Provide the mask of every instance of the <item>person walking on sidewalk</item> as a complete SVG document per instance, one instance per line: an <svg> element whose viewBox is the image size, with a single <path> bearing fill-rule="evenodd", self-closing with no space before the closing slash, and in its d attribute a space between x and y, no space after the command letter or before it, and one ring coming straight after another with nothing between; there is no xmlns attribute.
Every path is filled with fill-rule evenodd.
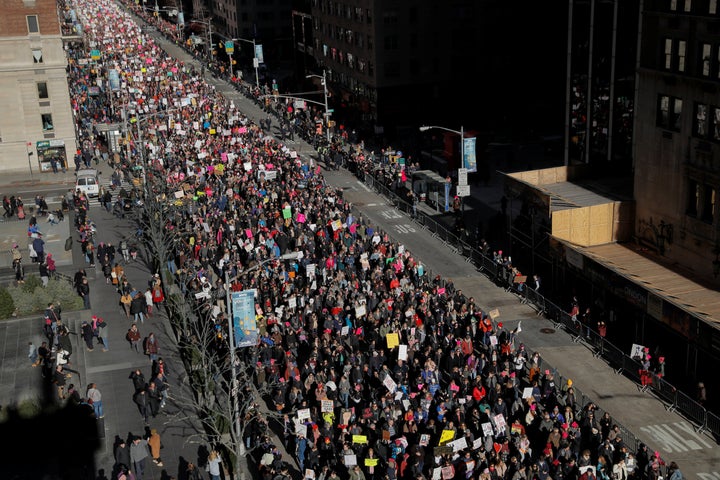
<svg viewBox="0 0 720 480"><path fill-rule="evenodd" d="M156 429L150 429L150 435L147 440L148 444L149 445L153 463L160 467L164 466L160 457L160 452L162 444L160 435Z"/></svg>
<svg viewBox="0 0 720 480"><path fill-rule="evenodd" d="M139 349L141 340L141 334L138 328L136 323L133 323L127 333L126 338L130 344L130 348L138 353L139 353Z"/></svg>
<svg viewBox="0 0 720 480"><path fill-rule="evenodd" d="M95 348L93 344L94 334L91 325L87 321L83 321L81 328L81 335L83 339L86 344L87 351L91 351Z"/></svg>
<svg viewBox="0 0 720 480"><path fill-rule="evenodd" d="M150 409L149 404L148 398L144 386L143 389L139 390L134 394L133 399L134 403L138 406L139 411L144 420L144 424L148 424L148 414Z"/></svg>
<svg viewBox="0 0 720 480"><path fill-rule="evenodd" d="M98 337L101 341L103 345L103 352L107 352L109 349L109 328L107 323L104 319L100 318L97 325Z"/></svg>
<svg viewBox="0 0 720 480"><path fill-rule="evenodd" d="M130 447L130 454L134 472L137 480L142 480L145 470L146 459L149 455L148 448L148 442L140 437L135 437Z"/></svg>
<svg viewBox="0 0 720 480"><path fill-rule="evenodd" d="M147 308L144 294L140 292L137 292L131 302L130 307L130 314L134 316L134 321L137 322L138 320L142 323L144 323L144 314Z"/></svg>
<svg viewBox="0 0 720 480"><path fill-rule="evenodd" d="M114 453L115 463L115 467L125 466L126 468L131 465L130 451L125 439L119 439L119 443L116 448Z"/></svg>
<svg viewBox="0 0 720 480"><path fill-rule="evenodd" d="M102 395L95 383L91 383L88 385L87 394L86 394L89 404L90 402L95 412L96 418L104 418L103 406L102 401Z"/></svg>
<svg viewBox="0 0 720 480"><path fill-rule="evenodd" d="M145 347L144 345L145 354L149 356L151 362L157 361L159 357L159 345L157 339L152 331L145 340Z"/></svg>
<svg viewBox="0 0 720 480"><path fill-rule="evenodd" d="M90 297L90 289L87 278L83 277L80 284L77 287L77 291L78 295L82 298L84 305L84 309L88 310L91 308Z"/></svg>

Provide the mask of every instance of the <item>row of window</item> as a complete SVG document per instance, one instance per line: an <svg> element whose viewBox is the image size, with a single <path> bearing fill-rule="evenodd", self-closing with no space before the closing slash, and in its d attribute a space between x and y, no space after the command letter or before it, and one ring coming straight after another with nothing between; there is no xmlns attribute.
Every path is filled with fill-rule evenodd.
<svg viewBox="0 0 720 480"><path fill-rule="evenodd" d="M720 142L720 106L712 105L696 102L694 106L693 135L695 137L716 142ZM658 95L657 114L656 125L664 129L677 132L681 132L683 101L681 98L662 94Z"/></svg>
<svg viewBox="0 0 720 480"><path fill-rule="evenodd" d="M696 71L691 73L708 78L720 78L720 44L713 45L713 44L701 42L697 45L696 64ZM681 73L688 71L688 66L687 62L688 54L688 46L687 41L681 39L665 38L663 48L663 56L662 65L665 70Z"/></svg>
<svg viewBox="0 0 720 480"><path fill-rule="evenodd" d="M356 6L347 5L340 2L329 0L313 0L313 7L319 8L322 13L326 13L332 16L343 17L348 20L354 20L357 22L364 22L368 24L372 24L372 15L371 10Z"/></svg>
<svg viewBox="0 0 720 480"><path fill-rule="evenodd" d="M669 0L669 11L688 13L707 13L715 16L718 12L718 0L702 0L693 2L693 0Z"/></svg>
<svg viewBox="0 0 720 480"><path fill-rule="evenodd" d="M686 210L686 214L697 219L710 224L714 224L714 219L716 215L716 207L717 189L710 185L696 179L688 179L688 196Z"/></svg>
<svg viewBox="0 0 720 480"><path fill-rule="evenodd" d="M370 76L374 76L374 67L372 62L368 62L366 59L357 57L351 53L343 51L334 47L331 47L325 44L320 45L320 40L316 38L315 41L315 47L317 51L322 51L324 57L330 58L335 62L362 73L366 73Z"/></svg>

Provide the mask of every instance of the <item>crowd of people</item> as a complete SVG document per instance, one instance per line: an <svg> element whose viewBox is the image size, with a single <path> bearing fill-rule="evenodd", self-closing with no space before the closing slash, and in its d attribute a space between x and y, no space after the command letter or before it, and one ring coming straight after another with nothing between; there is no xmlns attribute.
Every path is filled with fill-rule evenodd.
<svg viewBox="0 0 720 480"><path fill-rule="evenodd" d="M93 132L92 125L116 119L123 110L143 135L135 134L128 158L123 151L119 159L126 172L141 167L146 181L155 188L152 193L173 212L162 219L164 230L174 236L167 264L160 264L211 330L227 331L226 291L256 290L258 340L254 348L242 350L242 359L252 365L257 386L271 386L269 406L282 417L283 439L305 478L396 479L442 478L491 479L659 479L664 462L655 451L629 452L611 418L591 403L578 405L571 381L559 385L552 371L543 369L540 353L527 351L518 328L507 328L494 312L486 310L444 278L430 276L421 260L356 211L339 190L328 185L313 158L302 158L204 82L201 73L164 53L114 2L79 0L76 13L85 27L85 35L101 49L101 62L92 66L78 61L86 54L79 45L69 48L74 107L83 132ZM77 223L88 265L100 263L107 283L117 289L121 311L135 321L126 338L131 348L140 353L142 335L137 331L147 315L164 302L162 282L154 275L146 288L133 289L118 269L112 244L96 245L81 202ZM135 390L133 399L146 423L161 411L166 374L151 333L141 347L154 364L150 383L139 369L130 374ZM245 429L247 447L261 450L260 472L264 479L289 478L288 467L265 429ZM149 441L138 437L115 451L122 475L142 476ZM318 141L322 131L315 128L316 112L285 111L284 121ZM105 83L114 70L120 79L118 89L94 96L91 87ZM212 478L219 477L220 457L216 455L207 465ZM93 152L98 139L84 133L83 152ZM326 161L342 148L342 139L327 152ZM279 258L293 252L292 261ZM128 262L127 245L121 256Z"/></svg>

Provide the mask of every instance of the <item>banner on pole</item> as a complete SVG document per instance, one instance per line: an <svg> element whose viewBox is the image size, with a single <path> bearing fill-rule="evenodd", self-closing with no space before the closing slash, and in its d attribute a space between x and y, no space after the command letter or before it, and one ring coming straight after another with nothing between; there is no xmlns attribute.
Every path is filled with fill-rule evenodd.
<svg viewBox="0 0 720 480"><path fill-rule="evenodd" d="M233 327L234 338L236 347L241 347L256 346L258 339L258 331L255 314L255 289L231 293L231 300Z"/></svg>
<svg viewBox="0 0 720 480"><path fill-rule="evenodd" d="M466 168L468 172L477 172L476 153L476 140L475 136L470 138L464 138L464 150L463 148L464 155L463 164L464 168Z"/></svg>

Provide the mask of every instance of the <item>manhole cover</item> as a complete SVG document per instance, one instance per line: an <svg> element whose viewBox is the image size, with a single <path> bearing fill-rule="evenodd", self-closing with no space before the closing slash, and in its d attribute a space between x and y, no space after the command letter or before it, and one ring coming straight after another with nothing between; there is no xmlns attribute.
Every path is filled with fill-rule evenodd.
<svg viewBox="0 0 720 480"><path fill-rule="evenodd" d="M544 334L553 334L557 331L555 329L551 328L544 328L540 329L540 332Z"/></svg>

